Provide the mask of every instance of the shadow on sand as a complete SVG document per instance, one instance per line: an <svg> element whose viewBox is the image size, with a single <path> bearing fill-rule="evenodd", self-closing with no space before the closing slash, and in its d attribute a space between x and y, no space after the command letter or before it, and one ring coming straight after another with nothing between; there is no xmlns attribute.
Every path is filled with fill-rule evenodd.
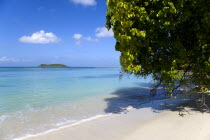
<svg viewBox="0 0 210 140"><path fill-rule="evenodd" d="M168 95L161 94L162 90L157 91L158 95L154 97L150 97L150 91L151 89L147 87L138 87L134 88L128 88L116 90L116 91L112 93L113 97L107 98L105 100L107 103L107 107L105 110L106 113L127 113L129 107L137 109L144 108L150 108L154 112L160 112L164 110L178 111L179 115L181 116L185 115L184 112L186 112L190 115L190 110L195 111L205 112L209 112L209 110L205 107L199 107L195 99L193 100L189 98L189 95L185 96L176 96L179 98L168 99ZM206 94L207 105L210 106L210 96ZM188 107L188 110L184 109Z"/></svg>

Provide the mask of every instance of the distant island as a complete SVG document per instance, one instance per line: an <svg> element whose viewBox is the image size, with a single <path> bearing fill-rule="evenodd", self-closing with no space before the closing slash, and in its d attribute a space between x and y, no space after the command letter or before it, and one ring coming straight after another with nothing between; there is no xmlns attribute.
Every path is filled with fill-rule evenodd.
<svg viewBox="0 0 210 140"><path fill-rule="evenodd" d="M41 64L37 67L70 67L63 64Z"/></svg>

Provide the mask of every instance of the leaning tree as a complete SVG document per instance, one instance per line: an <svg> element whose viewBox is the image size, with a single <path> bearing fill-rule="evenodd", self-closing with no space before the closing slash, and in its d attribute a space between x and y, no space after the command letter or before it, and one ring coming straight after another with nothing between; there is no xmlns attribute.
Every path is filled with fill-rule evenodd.
<svg viewBox="0 0 210 140"><path fill-rule="evenodd" d="M181 86L186 86L191 87L198 92L204 92L210 90L210 0L107 0L108 7L106 16L107 20L106 27L113 30L116 41L116 45L115 46L116 50L121 52L120 61L123 71L130 74L134 74L141 77L147 77L148 75L152 75L157 84L151 92L154 96L157 88L163 84L170 96L178 88Z"/></svg>

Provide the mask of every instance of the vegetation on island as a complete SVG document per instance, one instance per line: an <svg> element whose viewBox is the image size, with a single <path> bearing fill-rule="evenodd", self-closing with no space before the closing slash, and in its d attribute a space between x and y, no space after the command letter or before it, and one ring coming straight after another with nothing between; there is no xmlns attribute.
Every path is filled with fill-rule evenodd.
<svg viewBox="0 0 210 140"><path fill-rule="evenodd" d="M69 67L63 64L41 64L37 67Z"/></svg>
<svg viewBox="0 0 210 140"><path fill-rule="evenodd" d="M115 46L116 50L121 52L120 62L122 67L123 72L146 78L148 75L152 75L157 84L151 92L152 95L156 95L156 91L158 87L164 88L170 98L176 89L177 89L181 86L189 87L193 92L200 93L204 93L210 89L210 0L131 0L107 0L108 7L106 16L107 20L106 27L113 30L116 41L116 45Z"/></svg>

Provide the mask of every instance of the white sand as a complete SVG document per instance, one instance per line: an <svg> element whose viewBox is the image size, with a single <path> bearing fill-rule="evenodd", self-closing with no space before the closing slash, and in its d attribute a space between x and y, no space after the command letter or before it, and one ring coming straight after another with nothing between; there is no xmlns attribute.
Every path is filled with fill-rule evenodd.
<svg viewBox="0 0 210 140"><path fill-rule="evenodd" d="M204 113L204 114L196 112L189 112L192 114L187 114L183 117L179 117L178 112L169 112L168 110L168 112L140 126L133 132L126 136L125 140L177 140L210 140L210 114Z"/></svg>
<svg viewBox="0 0 210 140"><path fill-rule="evenodd" d="M210 140L210 113L205 113L203 114L199 112L191 111L190 110L190 114L184 111L184 117L179 116L179 111L164 111L160 113L155 113L149 108L142 108L140 109L132 109L126 114L116 114L96 119L89 121L76 125L61 129L41 135L27 138L27 140Z"/></svg>

